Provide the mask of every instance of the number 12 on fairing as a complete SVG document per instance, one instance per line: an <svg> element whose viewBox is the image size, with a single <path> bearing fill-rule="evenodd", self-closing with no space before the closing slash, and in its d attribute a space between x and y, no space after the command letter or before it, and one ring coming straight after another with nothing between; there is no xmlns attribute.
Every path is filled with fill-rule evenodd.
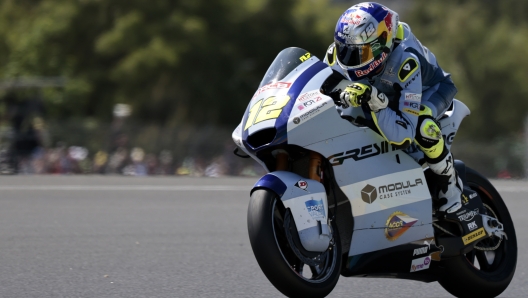
<svg viewBox="0 0 528 298"><path fill-rule="evenodd" d="M249 113L246 124L244 130L246 130L254 124L267 120L274 119L278 118L282 111L282 108L287 104L290 98L287 94L282 96L273 96L266 99L262 99L258 101L250 108Z"/></svg>

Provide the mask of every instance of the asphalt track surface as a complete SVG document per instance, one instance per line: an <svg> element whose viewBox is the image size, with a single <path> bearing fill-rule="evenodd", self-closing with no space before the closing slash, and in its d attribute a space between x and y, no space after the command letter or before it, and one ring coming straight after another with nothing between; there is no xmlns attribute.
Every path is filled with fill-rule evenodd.
<svg viewBox="0 0 528 298"><path fill-rule="evenodd" d="M280 297L281 295L266 279L253 256L247 235L246 218L249 190L257 178L150 178L98 176L1 176L0 181L0 297L254 297ZM526 230L528 222L528 181L492 181L505 200L515 222L519 249L519 256L515 278L501 297L528 297L527 273L528 269L528 234ZM329 297L451 297L439 284L387 279L342 278Z"/></svg>

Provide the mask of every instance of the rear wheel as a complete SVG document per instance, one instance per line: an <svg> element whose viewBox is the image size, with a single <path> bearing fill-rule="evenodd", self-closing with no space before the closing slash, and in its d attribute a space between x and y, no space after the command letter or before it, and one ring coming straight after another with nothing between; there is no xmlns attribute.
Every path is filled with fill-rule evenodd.
<svg viewBox="0 0 528 298"><path fill-rule="evenodd" d="M458 297L495 297L502 293L508 286L512 279L516 268L517 254L517 244L514 226L508 210L500 195L486 178L470 168L466 168L466 184L479 194L484 204L488 216L494 217L503 224L508 239L500 240L496 235L476 243L474 250L465 255L459 257L443 260L442 264L446 269L447 273L440 278L439 283L449 292Z"/></svg>
<svg viewBox="0 0 528 298"><path fill-rule="evenodd" d="M271 283L287 297L323 297L328 295L334 288L339 278L341 261L341 250L338 233L335 224L332 224L333 238L328 249L321 253L307 252L297 240L297 232L294 221L289 209L285 208L276 194L266 189L258 189L252 193L248 211L248 229L251 245L255 256L263 272Z"/></svg>

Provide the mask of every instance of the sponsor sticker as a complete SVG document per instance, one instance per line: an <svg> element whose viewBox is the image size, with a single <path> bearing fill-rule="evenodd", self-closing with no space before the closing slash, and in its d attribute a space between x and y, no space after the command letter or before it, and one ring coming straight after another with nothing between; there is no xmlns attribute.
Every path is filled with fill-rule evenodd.
<svg viewBox="0 0 528 298"><path fill-rule="evenodd" d="M253 97L253 98L260 94L261 93L270 89L285 89L290 88L290 87L292 83L284 82L274 82L276 83L271 83L262 87L258 89Z"/></svg>
<svg viewBox="0 0 528 298"><path fill-rule="evenodd" d="M469 195L469 198L472 199L476 197L477 195L476 191L475 193Z"/></svg>
<svg viewBox="0 0 528 298"><path fill-rule="evenodd" d="M361 194L362 200L366 203L370 204L373 202L377 199L377 192L376 187L373 186L369 184L368 184L361 190Z"/></svg>
<svg viewBox="0 0 528 298"><path fill-rule="evenodd" d="M299 180L294 186L295 186L303 190L306 190L308 186L308 183L307 182L303 180Z"/></svg>
<svg viewBox="0 0 528 298"><path fill-rule="evenodd" d="M305 100L311 99L320 94L318 91L310 91L312 92L307 92L300 95L297 100L300 102L307 101Z"/></svg>
<svg viewBox="0 0 528 298"><path fill-rule="evenodd" d="M414 249L413 256L420 255L427 253L429 247L427 246L425 246L425 247Z"/></svg>
<svg viewBox="0 0 528 298"><path fill-rule="evenodd" d="M322 198L321 200L309 200L305 202L306 207L311 217L315 220L320 219L324 219L325 217L325 212Z"/></svg>
<svg viewBox="0 0 528 298"><path fill-rule="evenodd" d="M316 98L308 100L298 107L302 106L305 107L310 107L308 106L314 105L314 104L322 99L321 97L316 97Z"/></svg>
<svg viewBox="0 0 528 298"><path fill-rule="evenodd" d="M416 102L411 102L405 101L404 103L404 107L405 106L409 107L413 109L419 110L419 108L420 104Z"/></svg>
<svg viewBox="0 0 528 298"><path fill-rule="evenodd" d="M399 71L398 76L401 82L403 82L407 80L418 68L418 62L413 58L407 58L401 66L400 70Z"/></svg>
<svg viewBox="0 0 528 298"><path fill-rule="evenodd" d="M419 73L420 74L419 71L416 75L405 84L404 88L406 88L414 82L418 77Z"/></svg>
<svg viewBox="0 0 528 298"><path fill-rule="evenodd" d="M328 104L327 102L323 102L322 104L314 108L313 108L309 111L299 116L300 120L307 120L309 119L320 111L324 106Z"/></svg>
<svg viewBox="0 0 528 298"><path fill-rule="evenodd" d="M405 108L404 107L403 112L417 116L419 116L419 112L409 108Z"/></svg>
<svg viewBox="0 0 528 298"><path fill-rule="evenodd" d="M469 202L468 198L463 194L462 195L462 201L464 205L467 205Z"/></svg>
<svg viewBox="0 0 528 298"><path fill-rule="evenodd" d="M477 208L474 210L472 210L466 213L459 215L458 217L460 221L469 221L473 220L473 218L479 214L479 209Z"/></svg>
<svg viewBox="0 0 528 298"><path fill-rule="evenodd" d="M422 94L414 93L405 93L405 100L408 101L421 101Z"/></svg>
<svg viewBox="0 0 528 298"><path fill-rule="evenodd" d="M381 55L380 59L374 61L367 69L363 70L356 70L355 73L358 77L364 76L368 74L372 71L378 66L386 59L387 55L384 51Z"/></svg>
<svg viewBox="0 0 528 298"><path fill-rule="evenodd" d="M306 53L300 57L299 58L301 62L305 62L307 60L311 57L311 54L308 52Z"/></svg>
<svg viewBox="0 0 528 298"><path fill-rule="evenodd" d="M478 226L474 220L473 222L471 222L468 224L467 225L469 230L471 231L475 230Z"/></svg>
<svg viewBox="0 0 528 298"><path fill-rule="evenodd" d="M462 237L462 238L464 245L466 245L475 241L486 236L486 234L484 228L482 227L477 230Z"/></svg>
<svg viewBox="0 0 528 298"><path fill-rule="evenodd" d="M414 272L424 270L429 268L431 262L431 258L428 256L426 257L424 257L412 260L410 271L410 272Z"/></svg>
<svg viewBox="0 0 528 298"><path fill-rule="evenodd" d="M382 83L391 87L393 86L393 82L389 80L385 79L380 79L381 83Z"/></svg>
<svg viewBox="0 0 528 298"><path fill-rule="evenodd" d="M385 234L386 238L390 241L393 241L400 237L405 232L419 220L414 218L413 218L401 212L397 211L390 215L386 223Z"/></svg>
<svg viewBox="0 0 528 298"><path fill-rule="evenodd" d="M328 158L333 166L342 165L345 160L350 159L357 161L393 151L396 150L391 147L387 141L382 141L384 142L371 144L349 150L342 152L337 153L330 156Z"/></svg>
<svg viewBox="0 0 528 298"><path fill-rule="evenodd" d="M405 181L399 182L383 185L378 186L376 191L376 187L368 184L362 189L361 194L363 201L369 204L375 201L378 197L381 199L385 199L397 197L410 194L412 193L412 188L420 185L424 186L421 178L416 178L413 182L409 180Z"/></svg>

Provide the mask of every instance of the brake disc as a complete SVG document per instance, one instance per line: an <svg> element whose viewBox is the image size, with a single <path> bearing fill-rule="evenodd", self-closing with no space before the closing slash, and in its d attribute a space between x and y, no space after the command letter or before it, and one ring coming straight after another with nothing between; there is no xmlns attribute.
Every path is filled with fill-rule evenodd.
<svg viewBox="0 0 528 298"><path fill-rule="evenodd" d="M291 226L291 214L288 210L285 215L284 222L284 226L286 237L291 248L295 255L305 264L309 266L318 266L324 263L328 255L329 251L330 250L326 250L325 252L318 254L314 257L309 257L304 255L297 247L293 238L294 237L290 231L292 229L296 231L296 228Z"/></svg>

